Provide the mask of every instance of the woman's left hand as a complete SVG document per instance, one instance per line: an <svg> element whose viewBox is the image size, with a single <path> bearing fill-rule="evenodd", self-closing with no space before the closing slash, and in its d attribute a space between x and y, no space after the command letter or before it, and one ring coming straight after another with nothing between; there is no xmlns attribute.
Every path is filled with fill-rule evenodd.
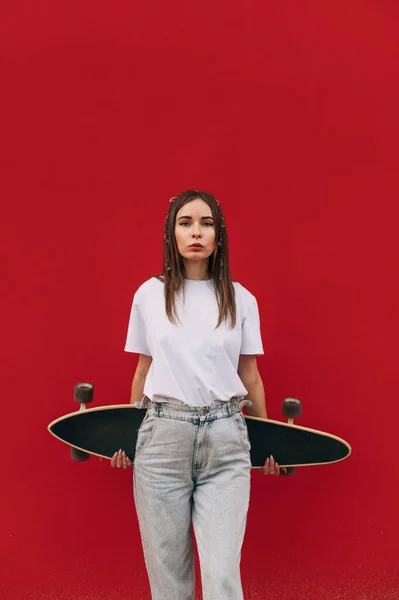
<svg viewBox="0 0 399 600"><path fill-rule="evenodd" d="M282 474L282 475L287 473L287 469L283 467L284 468L280 468L278 464L271 455L270 458L267 458L264 464L264 466L259 469L260 472L265 475L278 475Z"/></svg>
<svg viewBox="0 0 399 600"><path fill-rule="evenodd" d="M128 469L126 468L131 468L133 465L132 461L129 458L124 451L120 450L114 454L111 460L111 466L114 467Z"/></svg>

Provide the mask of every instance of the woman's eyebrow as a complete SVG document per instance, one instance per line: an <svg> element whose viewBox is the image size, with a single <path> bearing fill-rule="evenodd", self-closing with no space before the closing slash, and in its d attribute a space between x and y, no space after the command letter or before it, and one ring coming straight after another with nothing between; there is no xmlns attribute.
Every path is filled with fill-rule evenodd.
<svg viewBox="0 0 399 600"><path fill-rule="evenodd" d="M192 217L190 216L182 216L178 218L178 220L183 219L192 219ZM205 217L201 217L201 220L209 219L214 220L212 216L203 216Z"/></svg>

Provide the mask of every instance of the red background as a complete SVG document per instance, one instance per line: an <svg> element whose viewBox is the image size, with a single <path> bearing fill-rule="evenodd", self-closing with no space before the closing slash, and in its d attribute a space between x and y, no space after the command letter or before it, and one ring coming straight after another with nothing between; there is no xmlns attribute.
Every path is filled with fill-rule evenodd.
<svg viewBox="0 0 399 600"><path fill-rule="evenodd" d="M353 444L353 456L341 464L302 470L293 478L263 478L255 473L242 568L246 598L256 600L391 600L399 596L397 515L399 496L396 472L398 361L398 247L397 230L399 101L398 82L398 6L392 0L278 1L107 1L73 0L61 4L42 0L19 0L2 6L0 41L2 60L1 224L2 286L2 490L1 495L0 598L7 600L148 600L149 594L132 500L131 476L94 459L84 465L69 462L68 449L46 433L47 422L74 409L72 392L75 381L92 381L96 386L96 405L127 402L137 357L122 352L134 289L161 268L162 229L169 198L192 186L214 192L224 208L230 237L232 275L258 297L266 356L258 360L268 396L269 416L279 419L281 398L294 395L305 402L301 424L334 432Z"/></svg>

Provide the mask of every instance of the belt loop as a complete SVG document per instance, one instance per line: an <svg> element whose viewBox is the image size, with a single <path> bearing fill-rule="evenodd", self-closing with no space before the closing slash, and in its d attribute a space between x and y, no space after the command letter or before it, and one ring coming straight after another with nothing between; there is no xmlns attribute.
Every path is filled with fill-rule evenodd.
<svg viewBox="0 0 399 600"><path fill-rule="evenodd" d="M235 414L237 411L237 398L232 398L227 404L227 408L228 414L229 416Z"/></svg>
<svg viewBox="0 0 399 600"><path fill-rule="evenodd" d="M163 416L163 412L162 403L156 402L154 404L154 409L156 416Z"/></svg>

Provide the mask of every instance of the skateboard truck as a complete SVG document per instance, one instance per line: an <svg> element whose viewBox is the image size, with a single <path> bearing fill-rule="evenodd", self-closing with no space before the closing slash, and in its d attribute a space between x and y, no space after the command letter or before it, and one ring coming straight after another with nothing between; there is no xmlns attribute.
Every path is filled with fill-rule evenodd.
<svg viewBox="0 0 399 600"><path fill-rule="evenodd" d="M80 404L79 412L86 409L86 404L93 402L94 386L89 383L77 383L74 388L74 400ZM90 454L76 448L71 447L70 452L70 458L75 461L80 462L86 461L90 458Z"/></svg>
<svg viewBox="0 0 399 600"><path fill-rule="evenodd" d="M292 425L294 422L294 418L299 418L301 415L302 407L302 403L300 400L293 398L287 398L283 400L282 408L282 412L283 416L287 418L287 422ZM294 467L287 467L287 472L283 475L290 476L294 475L296 468Z"/></svg>

